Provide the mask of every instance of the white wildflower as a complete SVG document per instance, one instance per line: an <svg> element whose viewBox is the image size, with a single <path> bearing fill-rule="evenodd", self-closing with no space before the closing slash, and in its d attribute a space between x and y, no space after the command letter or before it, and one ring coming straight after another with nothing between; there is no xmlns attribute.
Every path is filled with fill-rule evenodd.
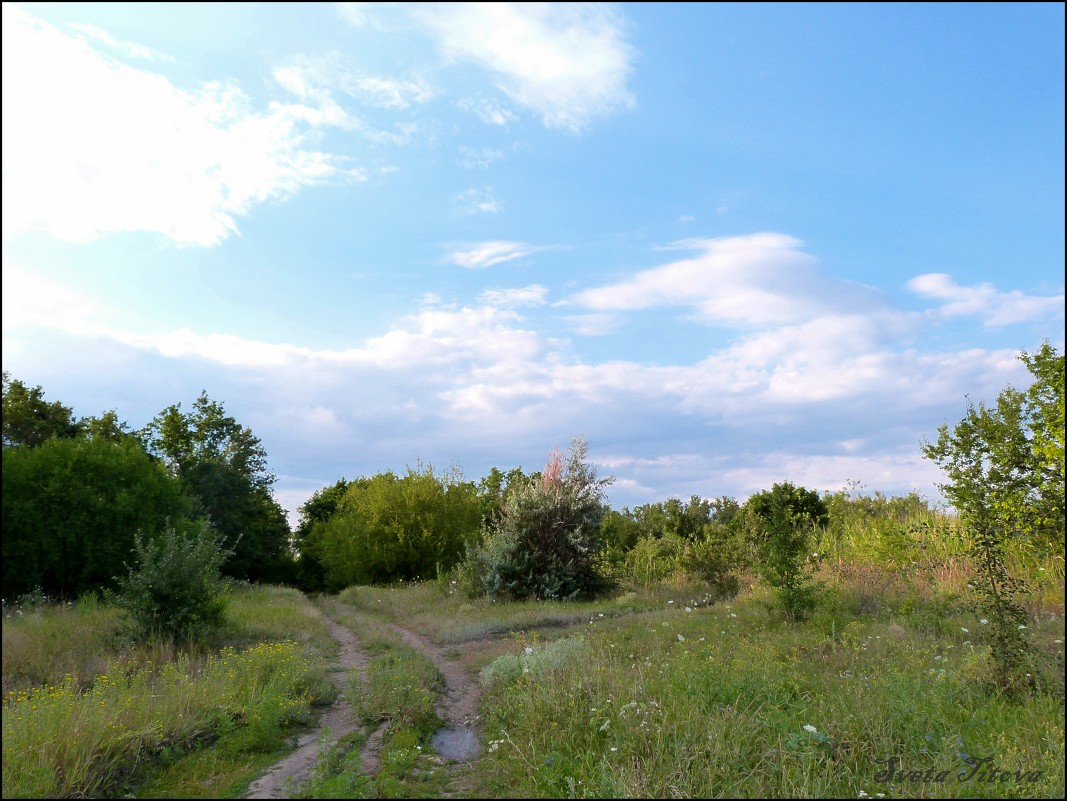
<svg viewBox="0 0 1067 801"><path fill-rule="evenodd" d="M802 728L810 733L818 733L817 728L810 724L805 724Z"/></svg>

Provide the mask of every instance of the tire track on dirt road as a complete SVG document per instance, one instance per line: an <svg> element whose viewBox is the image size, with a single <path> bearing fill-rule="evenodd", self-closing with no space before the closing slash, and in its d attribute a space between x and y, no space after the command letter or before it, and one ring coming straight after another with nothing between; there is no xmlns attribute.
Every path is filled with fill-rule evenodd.
<svg viewBox="0 0 1067 801"><path fill-rule="evenodd" d="M368 660L354 632L323 615L332 635L341 644L336 667L330 678L339 691L332 705L323 713L314 730L300 737L298 749L277 763L263 776L251 783L245 797L256 799L289 798L310 776L324 747L331 747L341 738L359 729L361 725L353 709L343 697L348 670L356 667L365 678ZM321 737L325 729L330 729L328 738Z"/></svg>

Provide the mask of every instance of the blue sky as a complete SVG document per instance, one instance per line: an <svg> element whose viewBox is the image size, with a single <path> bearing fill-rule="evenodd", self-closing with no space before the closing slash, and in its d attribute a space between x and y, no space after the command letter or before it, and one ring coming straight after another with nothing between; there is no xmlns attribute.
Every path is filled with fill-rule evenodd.
<svg viewBox="0 0 1067 801"><path fill-rule="evenodd" d="M480 479L490 467L539 469L550 450L584 434L616 507L691 495L744 497L781 479L828 491L855 481L893 495L915 489L936 500L939 474L919 453L919 441L1008 385L1028 383L1017 353L1064 342L1064 9L1062 4L755 5L685 4L3 4L3 367L84 416L114 408L135 429L173 402L189 406L202 389L260 437L276 472L278 500L291 512L315 490L338 480L426 462Z"/></svg>

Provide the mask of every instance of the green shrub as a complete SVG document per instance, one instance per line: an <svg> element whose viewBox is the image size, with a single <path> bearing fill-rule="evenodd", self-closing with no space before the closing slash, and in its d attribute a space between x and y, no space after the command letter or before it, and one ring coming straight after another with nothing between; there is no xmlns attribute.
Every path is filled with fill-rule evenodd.
<svg viewBox="0 0 1067 801"><path fill-rule="evenodd" d="M222 549L207 523L198 520L184 529L168 525L161 536L154 540L146 540L138 533L135 540L136 566L129 566L129 576L118 580L120 588L115 598L116 604L126 612L131 635L135 640L142 641L158 636L174 640L194 640L202 637L221 625L225 609L224 586L220 576L220 568L230 554Z"/></svg>
<svg viewBox="0 0 1067 801"><path fill-rule="evenodd" d="M751 514L751 535L754 539L761 572L768 583L778 591L777 602L790 620L801 618L815 606L818 587L811 574L810 547L814 530L825 526L828 520L826 504L816 493L786 482L774 484L771 490L757 493L750 497L744 506Z"/></svg>
<svg viewBox="0 0 1067 801"><path fill-rule="evenodd" d="M475 550L470 558L474 568L481 576L484 590L490 597L510 599L569 599L592 595L607 588L609 581L598 569L598 557L601 547L600 524L605 512L604 488L613 479L597 480L595 469L586 463L587 445L581 437L574 439L567 462L561 452L554 452L542 474L509 492L498 522L481 547Z"/></svg>

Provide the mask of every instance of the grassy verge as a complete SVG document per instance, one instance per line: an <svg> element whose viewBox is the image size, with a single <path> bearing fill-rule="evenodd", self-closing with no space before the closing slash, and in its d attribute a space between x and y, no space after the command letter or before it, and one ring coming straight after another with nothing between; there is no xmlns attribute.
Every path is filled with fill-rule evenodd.
<svg viewBox="0 0 1067 801"><path fill-rule="evenodd" d="M146 793L167 796L189 795L189 786L208 796L233 792L263 766L263 755L278 751L290 726L310 720L312 704L331 701L334 690L325 675L318 655L329 650L329 633L317 610L299 592L274 588L236 588L232 594L226 632L236 644L209 643L181 650L168 645L123 649L114 611L95 603L46 608L4 620L5 694L3 709L3 796L38 797L97 796L130 791L147 782ZM95 646L79 655L76 644L95 633ZM15 646L8 677L9 642ZM77 632L69 643L62 640L65 632ZM60 666L79 670L57 675Z"/></svg>

